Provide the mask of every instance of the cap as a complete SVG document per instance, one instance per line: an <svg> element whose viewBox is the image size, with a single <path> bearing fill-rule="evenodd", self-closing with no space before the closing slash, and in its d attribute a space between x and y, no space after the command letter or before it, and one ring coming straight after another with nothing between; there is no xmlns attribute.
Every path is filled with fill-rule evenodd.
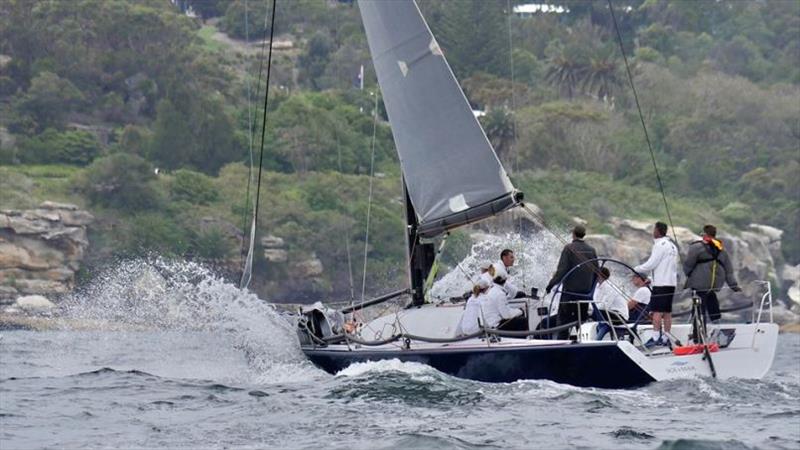
<svg viewBox="0 0 800 450"><path fill-rule="evenodd" d="M490 287L492 283L488 276L483 276L488 274L482 274L478 279L478 280L476 284L480 289L485 289Z"/></svg>

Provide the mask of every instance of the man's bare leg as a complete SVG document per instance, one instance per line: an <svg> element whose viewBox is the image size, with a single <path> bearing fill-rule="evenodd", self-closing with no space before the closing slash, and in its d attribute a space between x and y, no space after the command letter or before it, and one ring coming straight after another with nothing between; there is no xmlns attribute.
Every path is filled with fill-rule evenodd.
<svg viewBox="0 0 800 450"><path fill-rule="evenodd" d="M652 316L653 329L657 334L658 337L660 337L662 326L662 313L658 312L654 312Z"/></svg>

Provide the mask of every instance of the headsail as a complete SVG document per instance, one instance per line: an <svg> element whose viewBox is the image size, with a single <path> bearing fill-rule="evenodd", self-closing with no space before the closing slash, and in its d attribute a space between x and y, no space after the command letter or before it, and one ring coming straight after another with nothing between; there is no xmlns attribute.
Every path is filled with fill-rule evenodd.
<svg viewBox="0 0 800 450"><path fill-rule="evenodd" d="M375 68L392 128L406 186L419 222L418 235L432 237L449 229L494 215L515 205L518 195L473 113L441 50L413 0L359 0L359 6Z"/></svg>

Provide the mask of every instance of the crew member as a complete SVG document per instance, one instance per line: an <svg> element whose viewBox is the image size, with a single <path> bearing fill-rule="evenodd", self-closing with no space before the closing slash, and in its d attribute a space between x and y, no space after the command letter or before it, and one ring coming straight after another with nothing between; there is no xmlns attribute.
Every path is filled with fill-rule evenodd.
<svg viewBox="0 0 800 450"><path fill-rule="evenodd" d="M461 336L475 333L480 330L480 326L481 304L486 300L486 293L492 284L490 278L482 275L478 279L477 283L473 287L472 294L466 304L465 309L460 322L456 330L456 336Z"/></svg>
<svg viewBox="0 0 800 450"><path fill-rule="evenodd" d="M517 308L511 308L508 304L508 298L504 286L507 276L504 270L497 270L494 280L494 283L486 295L486 299L482 303L482 310L486 328L497 328L500 324L502 320L507 320L522 316L523 311Z"/></svg>
<svg viewBox="0 0 800 450"><path fill-rule="evenodd" d="M594 281L595 274L598 269L596 261L597 256L594 248L583 241L587 230L581 225L576 225L572 232L573 241L565 246L561 253L557 269L546 288L548 294L557 284L562 283L561 293L558 308L558 324L561 325L579 320L579 312L581 320L586 320L588 311L588 303L579 304L575 301L585 301L589 299ZM569 330L563 330L558 335L558 339L567 339L569 335ZM571 273L567 279L563 279L572 269L580 265L582 266Z"/></svg>
<svg viewBox="0 0 800 450"><path fill-rule="evenodd" d="M610 270L606 267L599 268L598 280L598 284L595 288L593 298L596 306L601 312L605 311L612 312L612 322L619 325L628 319L629 313L626 300L618 289L608 282L610 275ZM603 318L607 320L608 316L603 313ZM617 320L617 316L623 320Z"/></svg>
<svg viewBox="0 0 800 450"><path fill-rule="evenodd" d="M647 312L651 296L651 291L648 286L650 282L645 274L641 273L635 273L632 277L632 282L637 289L629 300L628 298L627 304L629 311L629 321L634 322L643 322L646 320L641 316Z"/></svg>
<svg viewBox="0 0 800 450"><path fill-rule="evenodd" d="M661 221L655 223L653 230L654 242L650 256L647 261L633 268L637 272L652 273L652 292L650 302L650 309L652 313L653 330L657 334L645 343L645 347L662 346L672 346L669 336L671 329L671 316L673 299L677 282L678 248L667 236L668 226Z"/></svg>
<svg viewBox="0 0 800 450"><path fill-rule="evenodd" d="M519 298L525 296L524 292L517 288L511 275L511 269L514 265L515 261L515 255L513 251L509 249L503 249L500 255L500 261L493 265L498 269L503 270L507 273L506 281L504 285L504 289L509 299Z"/></svg>
<svg viewBox="0 0 800 450"><path fill-rule="evenodd" d="M708 315L711 321L716 321L720 319L721 315L716 292L720 290L725 283L735 292L742 291L735 278L733 266L728 254L725 250L722 242L716 238L717 228L712 225L704 225L703 230L703 235L701 240L691 243L683 267L684 273L687 277L686 286L695 291L701 300L704 313Z"/></svg>

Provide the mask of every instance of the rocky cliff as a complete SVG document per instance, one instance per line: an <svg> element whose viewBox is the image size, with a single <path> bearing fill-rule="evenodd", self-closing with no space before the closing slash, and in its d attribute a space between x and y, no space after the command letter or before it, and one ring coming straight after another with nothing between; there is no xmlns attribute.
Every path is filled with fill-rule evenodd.
<svg viewBox="0 0 800 450"><path fill-rule="evenodd" d="M0 210L0 303L10 303L22 296L33 295L54 296L68 292L75 286L75 276L89 244L86 227L93 222L94 218L89 212L80 209L74 205L49 202L44 202L38 208L29 210Z"/></svg>

